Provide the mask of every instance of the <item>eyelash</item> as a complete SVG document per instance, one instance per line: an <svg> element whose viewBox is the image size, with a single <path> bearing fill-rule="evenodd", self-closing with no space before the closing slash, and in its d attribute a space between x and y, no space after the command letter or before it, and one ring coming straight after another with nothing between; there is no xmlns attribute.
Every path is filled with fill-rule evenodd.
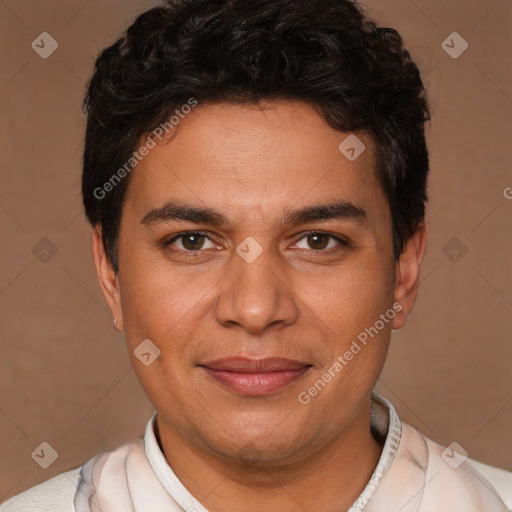
<svg viewBox="0 0 512 512"><path fill-rule="evenodd" d="M313 230L304 232L300 238L294 243L296 244L311 235L325 235L332 239L336 240L342 247L350 247L348 241L340 237L327 232ZM196 235L203 236L212 242L216 243L209 237L207 232L199 231L185 231L174 236L170 239L163 242L163 247L167 248L172 245L172 243L181 238L191 235ZM201 249L196 251L185 250L175 248L171 249L176 252L186 253L192 257L196 255L200 255L204 250ZM318 250L312 249L310 250L316 253L324 253L328 254L340 248L332 248L328 249L324 249Z"/></svg>

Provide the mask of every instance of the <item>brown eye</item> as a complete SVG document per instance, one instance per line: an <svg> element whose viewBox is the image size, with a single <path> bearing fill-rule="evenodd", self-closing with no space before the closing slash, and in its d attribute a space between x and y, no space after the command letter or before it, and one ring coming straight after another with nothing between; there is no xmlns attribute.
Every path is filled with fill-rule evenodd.
<svg viewBox="0 0 512 512"><path fill-rule="evenodd" d="M312 235L308 235L307 240L310 247L314 249L318 249L320 250L324 249L328 246L329 240L331 237L329 235L323 234L314 234Z"/></svg>
<svg viewBox="0 0 512 512"><path fill-rule="evenodd" d="M204 243L204 235L196 234L190 234L182 237L182 244L185 249L190 250L199 250L203 247Z"/></svg>
<svg viewBox="0 0 512 512"><path fill-rule="evenodd" d="M312 250L316 252L330 252L349 247L349 243L342 238L328 233L320 232L311 232L303 234L305 235L294 245L300 249Z"/></svg>
<svg viewBox="0 0 512 512"><path fill-rule="evenodd" d="M174 237L163 245L167 246L171 246L175 249L184 252L197 252L204 249L209 249L215 247L215 245L211 239L205 234L198 232L184 232ZM210 246L205 246L205 242L210 244Z"/></svg>

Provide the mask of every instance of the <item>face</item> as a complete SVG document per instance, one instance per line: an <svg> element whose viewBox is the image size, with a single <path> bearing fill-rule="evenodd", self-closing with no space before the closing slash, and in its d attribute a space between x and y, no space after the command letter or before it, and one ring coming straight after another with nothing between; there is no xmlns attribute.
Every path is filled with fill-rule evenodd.
<svg viewBox="0 0 512 512"><path fill-rule="evenodd" d="M348 136L331 128L311 106L297 102L274 101L263 108L225 104L198 105L180 124L173 140L159 144L133 169L123 207L119 243L119 274L116 278L106 262L99 237L95 236L95 259L106 300L125 333L134 371L158 413L158 424L199 449L225 458L254 462L291 461L326 444L357 421L368 404L368 399L384 364L391 330L402 326L413 303L422 253L420 239L412 239L399 264L393 259L391 218L388 203L375 175L374 148L371 138L358 134L366 149L352 162L337 148ZM149 366L142 363L135 354L143 340L152 340L145 352L160 354Z"/></svg>

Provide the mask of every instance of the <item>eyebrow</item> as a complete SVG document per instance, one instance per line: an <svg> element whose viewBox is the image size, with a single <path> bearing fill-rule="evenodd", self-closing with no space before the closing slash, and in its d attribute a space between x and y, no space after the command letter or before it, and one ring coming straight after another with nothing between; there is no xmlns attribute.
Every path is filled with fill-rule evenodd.
<svg viewBox="0 0 512 512"><path fill-rule="evenodd" d="M221 213L211 208L198 207L179 201L169 201L161 207L150 211L141 219L141 224L148 226L179 220L191 222L197 224L208 224L214 226L230 226L231 222ZM349 201L342 200L322 204L307 206L296 210L288 211L282 223L284 225L292 225L310 222L342 219L351 220L364 225L368 219L368 214L363 208Z"/></svg>

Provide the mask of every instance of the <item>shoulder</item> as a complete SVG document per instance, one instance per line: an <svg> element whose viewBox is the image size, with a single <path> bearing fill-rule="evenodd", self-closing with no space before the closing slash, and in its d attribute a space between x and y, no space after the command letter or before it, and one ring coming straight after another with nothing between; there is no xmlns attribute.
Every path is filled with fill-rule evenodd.
<svg viewBox="0 0 512 512"><path fill-rule="evenodd" d="M124 466L129 459L140 457L140 453L144 451L143 439L136 439L120 446L114 450L100 453L91 458L82 466L60 474L13 497L0 505L0 512L46 512L50 510L54 512L75 512L75 498L77 491L84 483L84 477L87 482L89 478L99 479L105 467L113 475L122 475ZM80 496L85 493L81 491Z"/></svg>
<svg viewBox="0 0 512 512"><path fill-rule="evenodd" d="M24 492L13 497L4 503L0 505L0 512L45 512L49 510L56 512L74 512L75 508L73 502L80 477L80 472L81 468L76 468L58 475Z"/></svg>
<svg viewBox="0 0 512 512"><path fill-rule="evenodd" d="M481 464L475 463L463 452L463 448L452 444L445 447L426 437L411 426L403 423L403 441L411 447L421 444L425 447L427 459L424 490L422 490L421 511L429 512L441 508L446 510L466 512L477 512L484 510L499 512L508 512L503 499L493 485L495 477L499 477L498 481L500 488L504 481L508 480L507 488L512 485L512 473ZM490 468L486 473L487 479L477 468ZM493 479L493 484L488 480L489 476Z"/></svg>
<svg viewBox="0 0 512 512"><path fill-rule="evenodd" d="M485 464L468 458L468 462L489 482L498 493L509 510L512 510L512 472Z"/></svg>

